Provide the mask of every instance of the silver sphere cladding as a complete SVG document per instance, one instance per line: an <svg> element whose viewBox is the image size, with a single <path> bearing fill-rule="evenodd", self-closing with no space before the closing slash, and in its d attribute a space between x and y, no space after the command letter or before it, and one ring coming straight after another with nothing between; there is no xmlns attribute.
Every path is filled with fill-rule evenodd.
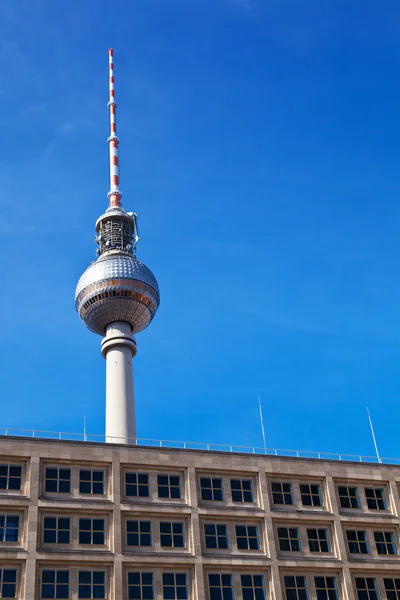
<svg viewBox="0 0 400 600"><path fill-rule="evenodd" d="M75 295L75 303L76 309L81 319L90 330L103 336L107 326L113 322L120 321L128 322L131 326L133 335L139 332L148 326L157 311L160 301L158 284L152 272L141 262L131 255L118 252L110 252L99 257L97 261L91 264L83 274L78 282Z"/></svg>

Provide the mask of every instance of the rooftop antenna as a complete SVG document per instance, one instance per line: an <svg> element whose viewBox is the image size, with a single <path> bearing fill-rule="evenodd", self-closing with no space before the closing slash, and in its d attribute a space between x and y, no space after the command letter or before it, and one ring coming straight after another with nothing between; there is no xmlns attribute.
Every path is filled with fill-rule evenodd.
<svg viewBox="0 0 400 600"><path fill-rule="evenodd" d="M84 416L84 441L87 441L86 426L86 416Z"/></svg>
<svg viewBox="0 0 400 600"><path fill-rule="evenodd" d="M368 406L367 408L367 412L373 440L377 457L378 461L378 463L382 463L382 460L380 456L377 444L373 426L372 421L369 410Z"/></svg>
<svg viewBox="0 0 400 600"><path fill-rule="evenodd" d="M264 425L262 409L261 400L259 395L258 397L259 410L260 416L261 428L263 440L264 453L267 454L266 441Z"/></svg>

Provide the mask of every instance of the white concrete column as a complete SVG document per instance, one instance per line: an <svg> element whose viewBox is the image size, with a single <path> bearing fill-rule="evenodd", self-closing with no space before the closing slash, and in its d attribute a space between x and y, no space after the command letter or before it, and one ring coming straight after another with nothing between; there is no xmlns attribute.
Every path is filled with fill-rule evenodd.
<svg viewBox="0 0 400 600"><path fill-rule="evenodd" d="M106 441L110 443L135 443L136 435L136 428L132 364L132 359L136 354L136 343L130 325L124 322L114 322L107 327L105 336L102 341L101 348L102 355L106 360Z"/></svg>

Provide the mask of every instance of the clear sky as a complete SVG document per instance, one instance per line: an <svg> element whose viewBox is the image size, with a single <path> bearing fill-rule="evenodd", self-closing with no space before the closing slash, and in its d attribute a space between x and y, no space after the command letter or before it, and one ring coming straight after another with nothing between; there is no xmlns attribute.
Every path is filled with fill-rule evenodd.
<svg viewBox="0 0 400 600"><path fill-rule="evenodd" d="M139 213L141 233L138 255L158 277L162 297L159 312L150 327L136 337L135 382L139 437L262 445L256 395L262 397L268 446L374 454L365 409L370 406L382 456L400 456L398 437L400 413L400 4L391 0L112 0L0 0L0 107L1 139L0 166L1 316L1 426L82 432L84 414L91 434L104 432L105 363L100 354L100 338L85 329L74 310L74 289L79 276L95 257L94 222L107 205L108 175L107 49L114 46L123 207Z"/></svg>

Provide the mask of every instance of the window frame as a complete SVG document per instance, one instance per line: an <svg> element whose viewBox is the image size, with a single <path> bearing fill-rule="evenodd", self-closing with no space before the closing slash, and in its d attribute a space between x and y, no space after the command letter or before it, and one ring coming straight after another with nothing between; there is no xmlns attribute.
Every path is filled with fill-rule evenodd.
<svg viewBox="0 0 400 600"><path fill-rule="evenodd" d="M371 555L371 546L367 528L363 529L355 528L345 528L345 537L347 544L347 553L350 559L353 555L360 556L364 556ZM352 552L351 549L350 544L357 544L360 550L360 544L366 544L367 552ZM349 533L354 533L357 539L353 540L349 540ZM364 534L364 539L360 539L360 534Z"/></svg>
<svg viewBox="0 0 400 600"><path fill-rule="evenodd" d="M75 597L79 600L106 600L110 597L109 588L109 582L110 578L109 576L108 569L104 567L103 568L97 567L94 568L88 567L85 568L82 564L82 566L76 567L76 595ZM101 586L100 585L104 586L104 597L100 598L93 594L93 585ZM84 582L80 582L79 578L81 573L90 571L91 575L91 580L90 584ZM85 586L90 585L91 590L91 596L80 596L80 589L79 589L81 585ZM104 583L95 583L93 580L93 573L104 573Z"/></svg>
<svg viewBox="0 0 400 600"><path fill-rule="evenodd" d="M106 483L107 482L106 475L106 469L100 466L98 467L84 467L80 466L78 469L78 492L80 496L92 499L93 498L103 498L107 496ZM91 491L85 492L81 490L81 485L89 482ZM102 483L102 493L93 491L94 486ZM90 472L91 474L90 479L82 479L81 476L82 472ZM103 476L101 481L93 478L94 473L102 473Z"/></svg>
<svg viewBox="0 0 400 600"><path fill-rule="evenodd" d="M182 482L182 477L181 473L177 473L174 471L170 472L157 472L157 497L159 502L182 502L184 496L184 492ZM171 489L179 489L179 496L175 497L171 496ZM168 478L168 484L160 484L160 477L164 477ZM160 489L168 489L168 496L164 496L160 495ZM178 478L178 485L171 483L171 478Z"/></svg>
<svg viewBox="0 0 400 600"><path fill-rule="evenodd" d="M122 476L123 490L123 496L129 500L136 499L141 502L144 499L151 499L150 473L139 470L124 469ZM136 486L137 494L127 494L127 486ZM136 482L127 482L127 476L136 475ZM147 487L147 494L140 494L140 487ZM147 476L147 483L139 482L139 477Z"/></svg>
<svg viewBox="0 0 400 600"><path fill-rule="evenodd" d="M9 511L5 510L1 511L0 518L4 516L4 527L0 527L0 531L4 528L4 540L1 540L0 536L0 545L4 545L6 547L19 547L22 545L23 523L23 514L12 510ZM7 523L9 517L18 518L17 535L17 540L10 541L6 539L7 537L6 533L8 528ZM16 528L9 527L9 529L14 529Z"/></svg>
<svg viewBox="0 0 400 600"><path fill-rule="evenodd" d="M69 566L64 567L58 566L57 567L51 566L47 567L44 564L40 570L39 577L39 592L38 597L41 600L69 600L71 597L71 574ZM43 572L55 572L54 582L43 582ZM54 596L47 596L43 595L43 585L54 586ZM68 596L57 596L57 585L62 586L68 586ZM57 579L57 574L60 572L68 572L68 583L58 582Z"/></svg>
<svg viewBox="0 0 400 600"><path fill-rule="evenodd" d="M230 494L232 503L236 505L255 505L254 480L250 477L237 476L237 477L230 476ZM248 490L243 487L243 483L250 483L250 489ZM234 495L237 495L240 494L242 499L240 500L234 500ZM241 484L238 488L233 487L233 482ZM251 500L247 500L243 499L250 493Z"/></svg>
<svg viewBox="0 0 400 600"><path fill-rule="evenodd" d="M71 496L72 492L72 469L70 465L61 465L45 464L43 470L43 491L46 496L50 496L54 494L61 497L66 496L66 497ZM60 482L63 482L68 480L69 484L69 491L65 492L59 490L60 486ZM46 487L48 481L55 481L57 489L55 490L47 490ZM50 468L57 471L57 478L51 478L47 476L47 472ZM60 479L60 471L69 471L69 479Z"/></svg>
<svg viewBox="0 0 400 600"><path fill-rule="evenodd" d="M25 495L26 479L27 470L25 461L5 461L0 463L0 469L3 467L7 467L7 475L0 475L0 482L4 477L6 480L6 488L0 488L0 495ZM14 487L10 487L10 480L14 481L14 479L20 479L20 484L19 488ZM11 469L16 467L21 469L21 472L19 476L11 474Z"/></svg>
<svg viewBox="0 0 400 600"><path fill-rule="evenodd" d="M386 490L384 486L380 487L377 487L373 485L371 486L364 486L364 493L366 505L366 510L379 513L384 512L388 512L388 508L387 495ZM373 492L373 497L367 497L367 490ZM369 506L369 501L376 503L376 508ZM382 492L382 498L377 498L376 492ZM380 500L383 504L384 508L379 508L379 504Z"/></svg>

